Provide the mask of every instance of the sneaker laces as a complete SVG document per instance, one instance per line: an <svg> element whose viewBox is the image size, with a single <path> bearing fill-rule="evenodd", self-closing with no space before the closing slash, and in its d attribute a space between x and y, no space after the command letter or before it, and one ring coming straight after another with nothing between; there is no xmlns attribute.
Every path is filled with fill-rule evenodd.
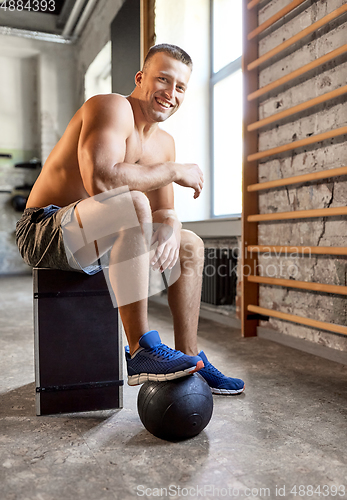
<svg viewBox="0 0 347 500"><path fill-rule="evenodd" d="M201 371L204 370L208 371L209 373L220 377L220 376L224 378L224 375L216 368L209 362L208 362Z"/></svg>
<svg viewBox="0 0 347 500"><path fill-rule="evenodd" d="M153 354L159 358L164 358L170 360L176 355L182 351L177 351L172 349L164 344L161 343L156 346L152 349Z"/></svg>

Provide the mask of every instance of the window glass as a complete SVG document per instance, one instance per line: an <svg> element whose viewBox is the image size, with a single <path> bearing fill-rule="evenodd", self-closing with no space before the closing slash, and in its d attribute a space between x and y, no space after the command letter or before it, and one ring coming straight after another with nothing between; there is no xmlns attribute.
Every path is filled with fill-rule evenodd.
<svg viewBox="0 0 347 500"><path fill-rule="evenodd" d="M214 87L214 215L236 214L240 214L242 210L242 71L238 70L219 82Z"/></svg>
<svg viewBox="0 0 347 500"><path fill-rule="evenodd" d="M242 52L242 0L213 0L213 31L214 35L213 66L213 70L215 73L228 64L241 56Z"/></svg>

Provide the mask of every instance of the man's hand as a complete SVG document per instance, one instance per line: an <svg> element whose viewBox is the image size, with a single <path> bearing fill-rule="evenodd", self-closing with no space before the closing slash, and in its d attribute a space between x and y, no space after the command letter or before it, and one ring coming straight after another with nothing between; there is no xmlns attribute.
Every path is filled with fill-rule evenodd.
<svg viewBox="0 0 347 500"><path fill-rule="evenodd" d="M151 245L152 247L157 241L158 245L156 248L155 253L151 260L151 265L154 270L160 269L161 273L167 269L172 269L178 260L181 236L180 234L182 225L176 218L166 218L162 224L154 224L154 227L158 226L153 235Z"/></svg>
<svg viewBox="0 0 347 500"><path fill-rule="evenodd" d="M177 173L177 179L175 179L175 182L180 185L185 187L189 187L193 188L195 192L194 195L195 200L200 194L202 190L204 181L203 177L203 173L197 164L175 164Z"/></svg>

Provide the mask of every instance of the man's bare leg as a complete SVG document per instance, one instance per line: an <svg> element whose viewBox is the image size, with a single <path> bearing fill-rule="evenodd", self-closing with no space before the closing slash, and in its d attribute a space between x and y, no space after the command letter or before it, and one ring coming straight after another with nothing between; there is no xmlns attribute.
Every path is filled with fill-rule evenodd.
<svg viewBox="0 0 347 500"><path fill-rule="evenodd" d="M138 385L148 380L163 381L182 377L199 370L205 365L200 357L178 353L161 343L158 331L149 331L147 315L147 305L149 274L149 264L152 252L149 252L152 238L152 215L148 199L141 193L132 191L125 194L122 201L122 196L91 198L81 201L76 208L73 221L66 226L65 242L81 266L85 267L96 261L96 253L101 256L110 250L108 266L109 279L125 329L129 344L129 352L125 352L127 365L129 385ZM182 250L184 259L186 251Z"/></svg>
<svg viewBox="0 0 347 500"><path fill-rule="evenodd" d="M175 348L189 355L198 355L197 336L201 295L202 277L204 258L204 242L194 233L183 229L181 232L180 259L181 267L181 274L177 281L168 287L168 302L173 317L173 321L175 338Z"/></svg>
<svg viewBox="0 0 347 500"><path fill-rule="evenodd" d="M124 231L115 242L111 250L109 266L109 276L112 288L115 294L118 304L123 304L118 306L119 311L129 344L130 354L132 354L140 347L138 341L143 334L149 331L148 316L148 292L149 270L149 260L148 247L151 235L146 237L146 242L143 234L140 228L136 228L136 231ZM147 221L147 227L151 226Z"/></svg>
<svg viewBox="0 0 347 500"><path fill-rule="evenodd" d="M143 193L132 191L129 195L129 199L119 196L110 197L101 203L90 198L80 201L75 209L76 218L71 225L64 228L64 237L69 236L69 247L76 245L77 250L73 253L82 267L86 267L95 261L97 257L94 240L97 241L98 256L101 256L111 249L109 265L109 276L112 288L116 298L124 327L129 343L130 353L134 352L139 346L138 342L140 337L149 330L147 311L148 307L147 300L148 292L149 256L148 252L151 235L151 223L152 219L150 207L147 197ZM84 236L90 243L81 246L79 226L83 226Z"/></svg>
<svg viewBox="0 0 347 500"><path fill-rule="evenodd" d="M173 317L176 349L180 350L189 355L199 355L205 366L199 372L211 388L212 392L216 394L231 395L239 394L243 392L245 387L243 380L236 378L232 378L224 375L210 363L203 351L198 352L197 343L197 334L201 294L202 279L204 259L204 245L202 241L198 236L191 232L182 230L182 237L180 253L181 269L181 275L179 279L168 288L168 298L169 304Z"/></svg>

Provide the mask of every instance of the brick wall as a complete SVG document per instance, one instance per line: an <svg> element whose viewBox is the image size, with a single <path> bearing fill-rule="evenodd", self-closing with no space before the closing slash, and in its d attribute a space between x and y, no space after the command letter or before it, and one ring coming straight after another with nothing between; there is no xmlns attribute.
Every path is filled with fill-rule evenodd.
<svg viewBox="0 0 347 500"><path fill-rule="evenodd" d="M314 108L262 129L259 135L259 150L265 150L347 125L347 113L346 94ZM265 213L345 206L347 202L347 177L337 177L329 179L259 192L259 213ZM259 245L347 246L347 220L342 216L291 221L264 223L259 224ZM259 164L259 182L339 167L347 165L346 135L266 159ZM266 95L259 100L259 120L345 85L347 80L347 57L340 57L282 88L278 92ZM260 306L346 326L347 305L344 295L325 294L279 287L260 285ZM292 255L276 257L266 254L259 257L259 264L263 266L261 274L275 277L346 286L346 257L339 257L320 255L303 256ZM260 88L346 43L346 16L341 16L298 44L279 60L271 60L269 65L260 68L259 83ZM283 21L259 37L259 57L263 54L344 4L344 0L318 0L305 2ZM347 350L347 337L301 326L272 318L269 323L262 323L283 333L315 342L341 350ZM288 0L274 0L259 9L259 24L288 4Z"/></svg>

